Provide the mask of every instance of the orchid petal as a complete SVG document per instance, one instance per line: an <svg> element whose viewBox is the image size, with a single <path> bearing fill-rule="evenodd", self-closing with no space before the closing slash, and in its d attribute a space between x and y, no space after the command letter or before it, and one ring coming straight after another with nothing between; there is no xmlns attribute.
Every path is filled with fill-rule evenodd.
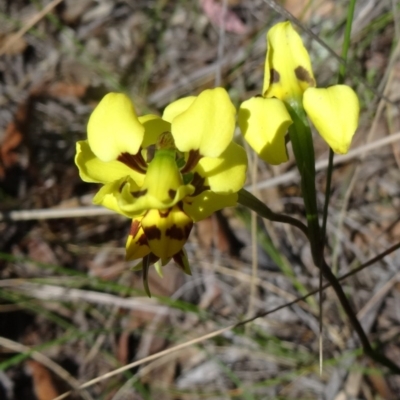
<svg viewBox="0 0 400 400"><path fill-rule="evenodd" d="M188 109L174 118L171 124L171 131L174 138L176 147L182 152L188 152L192 150L197 150L202 156L217 157L225 150L232 139L235 127L235 109L226 91L222 88L216 88L203 91L193 102Z"/></svg>
<svg viewBox="0 0 400 400"><path fill-rule="evenodd" d="M96 156L102 161L107 162L115 160L123 153L128 153L134 155L139 151L143 138L145 129L139 121L132 103L126 95L117 93L108 93L100 102L91 115L88 124L88 142L91 149Z"/></svg>
<svg viewBox="0 0 400 400"><path fill-rule="evenodd" d="M134 218L143 213L143 209L138 211L135 208L123 207L127 204L135 203L135 199L132 195L132 192L139 190L139 186L129 177L125 177L113 182L108 183L101 187L101 188L96 194L93 199L94 204L103 206L129 218Z"/></svg>
<svg viewBox="0 0 400 400"><path fill-rule="evenodd" d="M162 118L166 121L170 123L172 122L174 118L186 111L192 104L195 100L197 96L189 96L177 100L167 106L164 110Z"/></svg>
<svg viewBox="0 0 400 400"><path fill-rule="evenodd" d="M125 177L118 180L108 183L101 187L101 189L97 192L92 201L96 205L100 205L118 213L130 217L120 209L118 202L118 197L119 189L125 181Z"/></svg>
<svg viewBox="0 0 400 400"><path fill-rule="evenodd" d="M193 172L198 173L205 178L205 183L213 192L221 194L227 194L239 191L243 186L246 179L247 161L247 156L245 151L242 147L232 141L220 156L215 158L209 157L202 157Z"/></svg>
<svg viewBox="0 0 400 400"><path fill-rule="evenodd" d="M114 181L124 177L129 176L139 184L142 184L145 176L133 170L121 162L117 161L104 162L97 158L90 148L88 142L89 141L79 141L76 145L76 151L75 162L79 169L79 173L82 180L86 182L103 183L113 182Z"/></svg>
<svg viewBox="0 0 400 400"><path fill-rule="evenodd" d="M192 219L185 214L178 206L173 207L173 208L165 210L149 210L144 217L142 221L142 226L147 238L148 244L151 250L155 255L163 260L170 258L181 251L189 236L193 223Z"/></svg>
<svg viewBox="0 0 400 400"><path fill-rule="evenodd" d="M237 205L237 200L238 196L237 193L229 194L225 195L217 194L209 190L207 190L195 197L190 197L186 198L183 204L183 208L186 214L189 215L194 222L205 219L211 215L215 212L226 207L232 207Z"/></svg>
<svg viewBox="0 0 400 400"><path fill-rule="evenodd" d="M143 228L141 224L143 217L139 217L132 221L131 229L126 243L126 253L125 260L128 261L142 258L148 255L151 251L148 245L147 239L144 232Z"/></svg>
<svg viewBox="0 0 400 400"><path fill-rule="evenodd" d="M164 120L158 116L150 114L138 117L139 122L144 126L145 131L143 140L142 145L143 148L147 148L147 147L156 143L160 135L165 132L169 132L171 129L170 123Z"/></svg>
<svg viewBox="0 0 400 400"><path fill-rule="evenodd" d="M268 48L266 57L265 68L263 92L265 97L274 97L285 101L294 98L300 98L305 90L309 87L316 86L309 55L303 44L302 40L298 33L294 30L290 22L286 22L278 23L269 30L267 36Z"/></svg>
<svg viewBox="0 0 400 400"><path fill-rule="evenodd" d="M336 154L344 154L348 152L352 138L358 126L359 104L357 96L353 90L348 86L344 85L337 85L324 89L310 88L304 93L303 104L307 114L320 134Z"/></svg>
<svg viewBox="0 0 400 400"><path fill-rule="evenodd" d="M285 142L285 135L289 126L292 124L291 118L283 102L277 99L267 99L260 97L254 97L244 102L240 106L238 118L239 125L245 139L257 154L266 162L275 165L282 163L288 160L287 152Z"/></svg>

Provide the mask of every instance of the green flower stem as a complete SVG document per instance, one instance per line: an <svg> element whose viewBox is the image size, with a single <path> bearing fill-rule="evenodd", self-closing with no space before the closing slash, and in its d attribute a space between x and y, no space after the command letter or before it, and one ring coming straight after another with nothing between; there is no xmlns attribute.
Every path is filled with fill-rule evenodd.
<svg viewBox="0 0 400 400"><path fill-rule="evenodd" d="M331 147L329 150L329 155L327 171L326 180L325 197L323 213L321 234L322 240L322 241L321 245L323 249L325 247L326 235L326 229L328 213L329 204L330 196L331 182L332 180L333 166L334 153Z"/></svg>
<svg viewBox="0 0 400 400"><path fill-rule="evenodd" d="M315 161L313 141L310 127L302 105L298 101L290 103L287 108L294 123L289 127L289 134L292 144L293 150L298 168L301 176L301 188L305 206L308 230L308 236L310 241L312 254L314 262L319 265L322 256L321 247L321 241L320 228L318 218L318 211L316 198L315 177Z"/></svg>
<svg viewBox="0 0 400 400"><path fill-rule="evenodd" d="M265 218L271 221L276 222L286 223L296 227L302 231L308 239L308 231L307 226L300 221L295 218L286 215L280 214L274 212L261 201L256 197L252 194L244 189L241 189L238 193L238 203L256 212L260 217Z"/></svg>

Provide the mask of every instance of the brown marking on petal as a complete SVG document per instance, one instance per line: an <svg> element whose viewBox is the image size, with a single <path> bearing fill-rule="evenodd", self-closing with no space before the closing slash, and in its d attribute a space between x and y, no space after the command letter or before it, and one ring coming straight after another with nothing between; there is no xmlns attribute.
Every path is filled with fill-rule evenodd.
<svg viewBox="0 0 400 400"><path fill-rule="evenodd" d="M170 131L165 131L159 136L156 144L156 148L159 149L176 149L174 139Z"/></svg>
<svg viewBox="0 0 400 400"><path fill-rule="evenodd" d="M193 221L190 221L182 227L180 227L175 224L174 224L169 228L166 231L166 236L167 236L173 239L181 241L183 240L187 240L193 226Z"/></svg>
<svg viewBox="0 0 400 400"><path fill-rule="evenodd" d="M261 94L258 94L253 97L257 98L261 98L265 97Z"/></svg>
<svg viewBox="0 0 400 400"><path fill-rule="evenodd" d="M139 231L141 224L141 222L137 220L133 220L131 226L129 235L132 235L130 236L135 237Z"/></svg>
<svg viewBox="0 0 400 400"><path fill-rule="evenodd" d="M148 169L147 168L147 164L142 154L142 148L140 148L137 154L134 156L139 166L143 167L144 170Z"/></svg>
<svg viewBox="0 0 400 400"><path fill-rule="evenodd" d="M146 162L149 163L153 160L155 154L156 148L156 146L155 145L151 145L147 147L146 156Z"/></svg>
<svg viewBox="0 0 400 400"><path fill-rule="evenodd" d="M160 258L153 253L151 253L148 255L149 259L149 264L152 265L157 262Z"/></svg>
<svg viewBox="0 0 400 400"><path fill-rule="evenodd" d="M137 241L137 244L139 244L139 246L146 246L148 245L148 241L146 235L143 233L139 238Z"/></svg>
<svg viewBox="0 0 400 400"><path fill-rule="evenodd" d="M173 200L174 199L177 192L175 191L177 190L169 189L168 193L169 197Z"/></svg>
<svg viewBox="0 0 400 400"><path fill-rule="evenodd" d="M128 182L125 181L123 182L122 182L118 190L119 190L119 193L122 193L123 188L126 184Z"/></svg>
<svg viewBox="0 0 400 400"><path fill-rule="evenodd" d="M167 218L172 210L172 208L168 208L170 209L158 210L160 218Z"/></svg>
<svg viewBox="0 0 400 400"><path fill-rule="evenodd" d="M185 254L183 250L180 250L179 252L174 255L173 254L173 258L178 267L187 274L191 275L191 273L189 265L185 265L186 263L188 264L187 256Z"/></svg>
<svg viewBox="0 0 400 400"><path fill-rule="evenodd" d="M205 178L201 176L198 172L195 172L193 175L192 182L191 182L193 186L198 187L204 186Z"/></svg>
<svg viewBox="0 0 400 400"><path fill-rule="evenodd" d="M139 191L131 192L131 194L134 198L138 198L143 196L146 195L147 191L147 189L146 189Z"/></svg>
<svg viewBox="0 0 400 400"><path fill-rule="evenodd" d="M189 236L191 231L194 224L192 220L184 226L184 231L186 239L188 239Z"/></svg>
<svg viewBox="0 0 400 400"><path fill-rule="evenodd" d="M147 238L147 240L152 240L156 239L160 240L161 238L161 231L156 225L152 225L152 226L144 228L145 233Z"/></svg>
<svg viewBox="0 0 400 400"><path fill-rule="evenodd" d="M160 258L155 255L155 254L151 252L142 259L143 265L148 264L148 266L150 266L157 262Z"/></svg>
<svg viewBox="0 0 400 400"><path fill-rule="evenodd" d="M130 168L140 173L146 173L146 171L147 165L139 150L139 153L135 155L125 152L120 154L117 160L121 162Z"/></svg>
<svg viewBox="0 0 400 400"><path fill-rule="evenodd" d="M181 174L184 174L192 170L198 163L202 156L199 152L199 150L190 150L188 158L185 165L181 170Z"/></svg>
<svg viewBox="0 0 400 400"><path fill-rule="evenodd" d="M312 86L316 85L314 80L311 76L310 74L304 67L300 66L295 69L295 75L298 80L301 81L308 83Z"/></svg>
<svg viewBox="0 0 400 400"><path fill-rule="evenodd" d="M185 237L184 235L185 233L183 229L175 224L174 223L171 227L166 230L166 236L176 240L182 241Z"/></svg>
<svg viewBox="0 0 400 400"><path fill-rule="evenodd" d="M280 76L279 72L272 68L271 70L270 68L270 85L272 85L274 83L278 83L280 80Z"/></svg>
<svg viewBox="0 0 400 400"><path fill-rule="evenodd" d="M184 270L184 264L182 250L180 251L174 255L173 254L173 259L177 265L178 265L181 270Z"/></svg>
<svg viewBox="0 0 400 400"><path fill-rule="evenodd" d="M205 178L201 176L198 172L195 172L193 176L193 178L191 183L195 188L195 192L190 196L196 196L206 190L209 190L210 188L209 186L204 184L205 182Z"/></svg>

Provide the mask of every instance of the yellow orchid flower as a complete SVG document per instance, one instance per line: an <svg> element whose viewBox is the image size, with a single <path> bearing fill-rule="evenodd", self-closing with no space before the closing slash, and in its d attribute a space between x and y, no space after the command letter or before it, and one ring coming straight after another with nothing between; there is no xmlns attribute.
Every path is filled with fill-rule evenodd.
<svg viewBox="0 0 400 400"><path fill-rule="evenodd" d="M81 177L85 182L95 182L103 185L95 196L93 202L106 207L131 219L132 223L126 246L126 260L143 259L144 278L147 289L147 267L160 260L163 266L172 258L186 272L190 273L186 255L183 248L194 223L209 216L214 212L225 207L236 205L239 191L244 184L247 165L247 159L244 149L232 141L235 125L235 109L224 89L216 88L204 91L197 97L188 97L175 101L166 108L162 117L147 115L138 117L130 99L123 94L109 93L103 98L90 117L88 125L88 139L77 143L76 163Z"/></svg>
<svg viewBox="0 0 400 400"><path fill-rule="evenodd" d="M253 149L268 163L277 164L287 161L285 142L285 134L293 119L290 114L294 110L303 108L322 137L336 153L343 154L347 152L358 124L359 107L358 98L352 89L345 85L336 85L325 89L317 88L308 52L305 48L299 35L293 28L290 22L283 22L277 24L270 29L267 35L268 48L266 58L263 91L263 95L246 101L241 106L239 112L239 125L245 138ZM282 105L278 106L277 101Z"/></svg>

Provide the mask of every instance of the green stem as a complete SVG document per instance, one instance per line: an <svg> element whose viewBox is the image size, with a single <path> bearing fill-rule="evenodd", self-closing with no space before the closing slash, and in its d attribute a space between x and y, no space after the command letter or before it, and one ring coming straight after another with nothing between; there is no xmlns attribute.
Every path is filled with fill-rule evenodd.
<svg viewBox="0 0 400 400"><path fill-rule="evenodd" d="M318 262L321 258L320 249L321 238L318 217L318 211L316 198L315 177L315 164L314 149L311 131L305 112L300 103L294 102L287 106L288 110L294 123L289 128L289 134L292 144L294 154L301 178L301 186L304 202L306 214L308 230L308 236L310 241L312 254L314 262Z"/></svg>
<svg viewBox="0 0 400 400"><path fill-rule="evenodd" d="M325 196L324 207L323 212L322 227L321 231L322 243L321 242L322 248L322 252L325 246L326 236L325 238L326 233L326 229L328 213L330 197L331 186L333 167L333 162L334 154L332 149L330 147L329 151L329 155L327 173L326 181Z"/></svg>
<svg viewBox="0 0 400 400"><path fill-rule="evenodd" d="M276 222L286 223L296 227L302 231L308 239L308 231L307 226L300 221L295 218L286 215L280 214L274 212L256 197L252 194L244 189L241 189L238 193L238 203L254 211L261 217L267 219L271 221Z"/></svg>

